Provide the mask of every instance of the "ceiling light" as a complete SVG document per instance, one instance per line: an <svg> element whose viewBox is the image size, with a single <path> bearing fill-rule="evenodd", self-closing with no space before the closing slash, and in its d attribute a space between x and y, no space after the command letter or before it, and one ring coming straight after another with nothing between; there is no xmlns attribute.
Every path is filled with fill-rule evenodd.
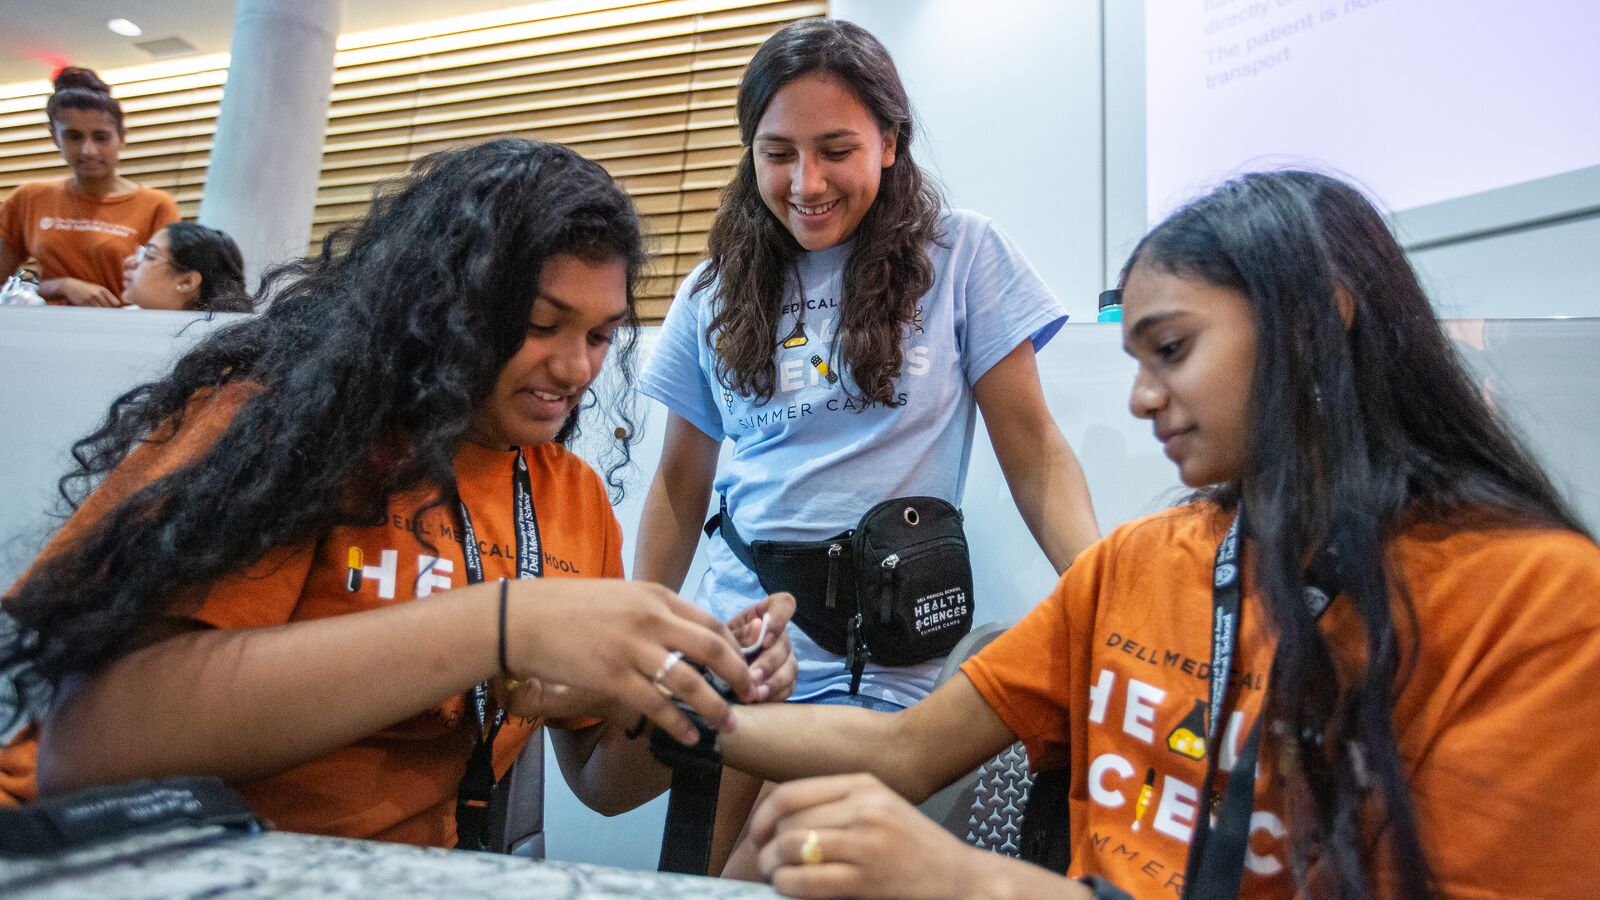
<svg viewBox="0 0 1600 900"><path fill-rule="evenodd" d="M112 18L107 23L107 27L116 34L128 37L136 37L142 35L142 29L130 20L123 18Z"/></svg>

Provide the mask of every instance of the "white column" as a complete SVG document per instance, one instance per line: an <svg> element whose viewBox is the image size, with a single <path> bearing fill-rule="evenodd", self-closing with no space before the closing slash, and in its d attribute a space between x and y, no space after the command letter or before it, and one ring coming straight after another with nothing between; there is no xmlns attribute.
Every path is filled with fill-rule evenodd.
<svg viewBox="0 0 1600 900"><path fill-rule="evenodd" d="M239 0L232 39L232 52L200 214L200 222L227 232L239 243L245 260L247 284L253 289L263 269L306 252L325 133L341 7L339 0Z"/></svg>

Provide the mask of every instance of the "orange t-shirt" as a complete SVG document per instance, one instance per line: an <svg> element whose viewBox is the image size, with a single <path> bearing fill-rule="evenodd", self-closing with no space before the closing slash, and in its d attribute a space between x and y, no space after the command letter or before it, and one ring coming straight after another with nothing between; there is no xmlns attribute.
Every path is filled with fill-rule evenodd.
<svg viewBox="0 0 1600 900"><path fill-rule="evenodd" d="M454 697L407 720L280 774L236 786L256 812L284 830L453 847L455 794L473 743L474 717L463 697ZM466 568L452 505L413 519L423 495L395 497L388 521L373 527L335 527L313 543L282 548L249 569L219 581L191 617L218 628L264 627L386 607L466 585ZM622 577L621 531L601 480L583 460L556 444L524 447L543 552L545 577ZM211 400L197 397L175 439L140 446L66 524L43 553L78 534L122 496L192 458L215 442L250 389L238 385ZM516 578L516 533L512 510L515 451L493 451L464 442L455 459L458 488L471 515L486 579ZM495 743L496 776L505 774L533 731L533 724L508 718ZM27 735L0 754L0 773L16 772L35 750ZM561 724L581 728L589 721Z"/></svg>
<svg viewBox="0 0 1600 900"><path fill-rule="evenodd" d="M143 186L121 196L96 198L72 189L68 180L21 184L0 206L0 237L9 249L38 260L40 281L69 276L103 286L120 297L122 291L122 261L163 227L180 219L175 200L164 191Z"/></svg>
<svg viewBox="0 0 1600 900"><path fill-rule="evenodd" d="M1425 852L1443 897L1571 897L1588 895L1600 881L1600 857L1587 847L1600 825L1600 552L1594 543L1573 532L1537 529L1458 530L1421 525L1394 542L1389 555L1415 606L1422 643L1408 642L1414 667L1396 699L1394 721ZM1025 744L1036 769L1070 766L1071 875L1099 875L1139 897L1179 897L1205 767L1204 724L1196 742L1190 732L1209 702L1213 561L1229 520L1212 506L1196 503L1124 525L1079 557L1044 603L962 667L987 702ZM1242 897L1291 897L1295 892L1275 744L1264 736ZM1259 596L1247 583L1230 690L1230 712L1218 761L1223 770L1232 765L1260 709L1273 651ZM1336 600L1321 621L1338 661L1349 663L1362 645L1360 621L1347 600Z"/></svg>

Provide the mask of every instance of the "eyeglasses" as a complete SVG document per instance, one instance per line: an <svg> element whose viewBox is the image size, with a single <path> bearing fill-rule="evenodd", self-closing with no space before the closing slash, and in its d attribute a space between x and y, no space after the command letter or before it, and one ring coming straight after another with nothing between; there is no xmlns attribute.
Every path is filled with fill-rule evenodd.
<svg viewBox="0 0 1600 900"><path fill-rule="evenodd" d="M145 243L136 250L135 255L135 264L144 262L146 259L153 258L175 266L175 263L168 257L162 256L156 247L153 243Z"/></svg>

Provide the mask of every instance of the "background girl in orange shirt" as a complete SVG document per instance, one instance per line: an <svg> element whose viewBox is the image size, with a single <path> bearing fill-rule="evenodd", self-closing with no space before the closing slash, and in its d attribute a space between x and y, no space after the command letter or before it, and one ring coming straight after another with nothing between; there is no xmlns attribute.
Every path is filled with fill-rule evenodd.
<svg viewBox="0 0 1600 900"><path fill-rule="evenodd" d="M163 227L180 219L176 203L166 192L139 185L117 173L119 158L127 139L122 107L110 94L110 88L90 70L70 67L59 72L46 108L51 136L73 174L68 179L21 184L0 207L0 276L8 276L30 257L38 262L41 296L51 304L107 307L120 306L122 261Z"/></svg>
<svg viewBox="0 0 1600 900"><path fill-rule="evenodd" d="M1352 897L1585 897L1600 880L1600 859L1589 846L1600 827L1600 690L1600 548L1465 373L1403 252L1370 202L1347 184L1310 172L1247 174L1178 211L1139 244L1123 274L1124 346L1139 364L1130 399L1196 496L1182 506L1123 526L1079 556L1050 597L922 702L898 714L822 707L740 708L737 732L723 738L727 763L776 780L849 771L873 774L808 779L779 788L751 819L762 870L781 891L800 896L1135 896ZM1071 876L1103 880L1089 885L965 845L909 806L1021 738L1035 767L1069 769ZM1186 877L1191 843L1208 821L1204 802L1247 771L1260 772L1234 819L1245 841L1231 861L1240 882ZM1226 580L1222 549L1232 521L1242 521L1242 604L1224 633L1238 636L1218 710L1210 704L1214 578ZM1313 560L1326 561L1332 604L1307 602ZM1250 733L1259 733L1260 767L1249 765Z"/></svg>

